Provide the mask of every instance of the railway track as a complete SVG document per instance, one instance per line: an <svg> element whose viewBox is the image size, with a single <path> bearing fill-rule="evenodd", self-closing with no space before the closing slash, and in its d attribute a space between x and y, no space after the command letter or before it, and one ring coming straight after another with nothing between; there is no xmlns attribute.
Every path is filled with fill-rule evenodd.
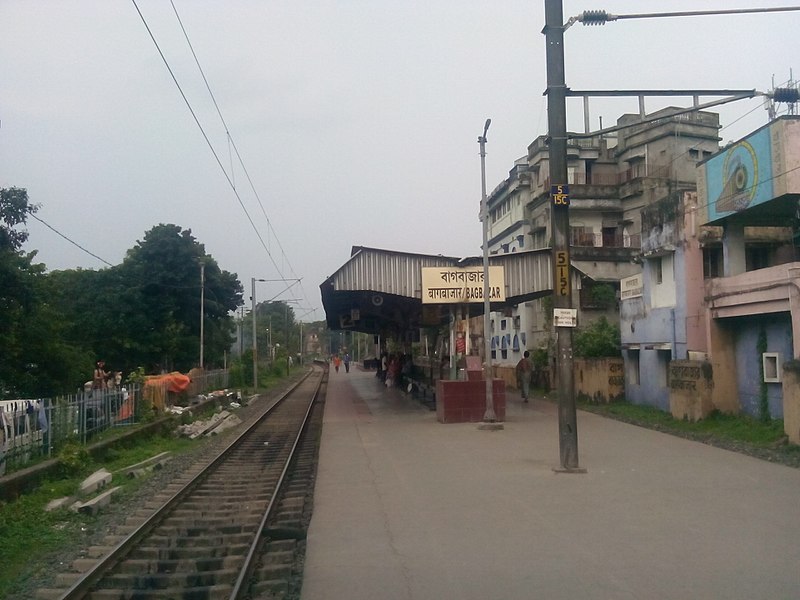
<svg viewBox="0 0 800 600"><path fill-rule="evenodd" d="M309 497L312 491L322 410L327 371L316 365L309 375L279 401L273 404L208 464L196 466L118 528L113 548L94 553L102 556L84 559L74 566L83 572L68 579L69 590L48 590L39 597L72 599L191 598L284 598L298 592L301 578L295 567L298 548L305 536Z"/></svg>

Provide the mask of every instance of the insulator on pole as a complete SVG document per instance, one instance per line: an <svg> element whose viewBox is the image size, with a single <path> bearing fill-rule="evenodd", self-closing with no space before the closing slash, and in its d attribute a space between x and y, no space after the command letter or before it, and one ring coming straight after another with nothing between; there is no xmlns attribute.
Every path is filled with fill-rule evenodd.
<svg viewBox="0 0 800 600"><path fill-rule="evenodd" d="M772 93L772 99L776 102L794 103L800 101L800 91L796 88L775 88Z"/></svg>
<svg viewBox="0 0 800 600"><path fill-rule="evenodd" d="M609 19L608 13L604 10L591 10L583 12L579 19L584 26L599 25L604 25Z"/></svg>

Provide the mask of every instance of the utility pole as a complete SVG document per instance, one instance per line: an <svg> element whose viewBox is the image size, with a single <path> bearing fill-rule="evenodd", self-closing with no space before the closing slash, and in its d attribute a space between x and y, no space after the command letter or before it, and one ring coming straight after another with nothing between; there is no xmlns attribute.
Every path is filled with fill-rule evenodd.
<svg viewBox="0 0 800 600"><path fill-rule="evenodd" d="M239 331L239 354L240 360L243 355L243 350L244 342L243 338L244 324L244 304L240 308Z"/></svg>
<svg viewBox="0 0 800 600"><path fill-rule="evenodd" d="M200 305L200 355L199 366L201 370L204 369L204 283L205 279L204 278L205 262L201 259L200 266L201 292Z"/></svg>
<svg viewBox="0 0 800 600"><path fill-rule="evenodd" d="M567 171L566 86L565 82L563 38L564 32L562 0L545 0L545 22L547 90L549 153L549 163L551 187L551 231L552 237L554 314L560 310L572 309L572 288L569 243L569 197ZM574 387L572 328L556 325L557 339L556 361L557 369L559 447L561 471L569 472L581 472L578 460L577 420Z"/></svg>
<svg viewBox="0 0 800 600"><path fill-rule="evenodd" d="M255 286L256 278L251 278L251 301L252 307L251 311L252 321L252 351L253 373L253 380L254 392L255 394L258 386L257 364L256 317L256 305Z"/></svg>
<svg viewBox="0 0 800 600"><path fill-rule="evenodd" d="M612 15L603 10L586 11L564 23L562 0L544 0L545 10L546 68L547 76L549 159L551 189L551 221L553 256L554 319L557 333L557 352L556 356L559 400L559 433L561 468L564 472L586 472L578 466L578 453L572 339L572 328L557 320L559 311L571 310L572 285L569 240L569 192L567 172L566 96L611 95L638 95L642 104L644 95L683 95L673 90L626 92L618 91L569 91L565 83L563 32L577 21L585 25L603 25L607 22L628 19L654 18L800 11L800 7L760 8L669 12L645 14ZM756 95L755 90L694 90L691 95L730 95L732 97L701 105L696 102L694 107L680 112L688 112ZM620 129L616 127L572 137L588 137ZM646 121L643 114L640 123Z"/></svg>

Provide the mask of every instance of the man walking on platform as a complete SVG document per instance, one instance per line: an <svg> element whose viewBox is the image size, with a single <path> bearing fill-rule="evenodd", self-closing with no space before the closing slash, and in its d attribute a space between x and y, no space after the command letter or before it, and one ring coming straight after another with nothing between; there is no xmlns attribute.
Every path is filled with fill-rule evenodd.
<svg viewBox="0 0 800 600"><path fill-rule="evenodd" d="M523 400L527 404L529 395L532 370L532 365L529 359L530 353L526 350L516 366L516 374Z"/></svg>

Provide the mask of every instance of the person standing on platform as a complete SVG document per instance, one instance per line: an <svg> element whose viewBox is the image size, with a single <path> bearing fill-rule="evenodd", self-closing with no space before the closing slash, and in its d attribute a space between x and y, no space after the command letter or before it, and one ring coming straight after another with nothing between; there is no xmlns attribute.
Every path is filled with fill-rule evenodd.
<svg viewBox="0 0 800 600"><path fill-rule="evenodd" d="M516 366L516 373L517 379L520 385L521 393L524 402L528 402L532 369L532 364L529 358L530 352L526 350Z"/></svg>
<svg viewBox="0 0 800 600"><path fill-rule="evenodd" d="M335 370L338 374L341 361L341 357L337 354L336 354L333 359Z"/></svg>
<svg viewBox="0 0 800 600"><path fill-rule="evenodd" d="M380 361L380 377L383 382L385 382L387 377L388 371L388 355L385 350L381 352Z"/></svg>
<svg viewBox="0 0 800 600"><path fill-rule="evenodd" d="M345 368L346 373L349 373L350 363L351 358L348 352L345 352L343 360Z"/></svg>

